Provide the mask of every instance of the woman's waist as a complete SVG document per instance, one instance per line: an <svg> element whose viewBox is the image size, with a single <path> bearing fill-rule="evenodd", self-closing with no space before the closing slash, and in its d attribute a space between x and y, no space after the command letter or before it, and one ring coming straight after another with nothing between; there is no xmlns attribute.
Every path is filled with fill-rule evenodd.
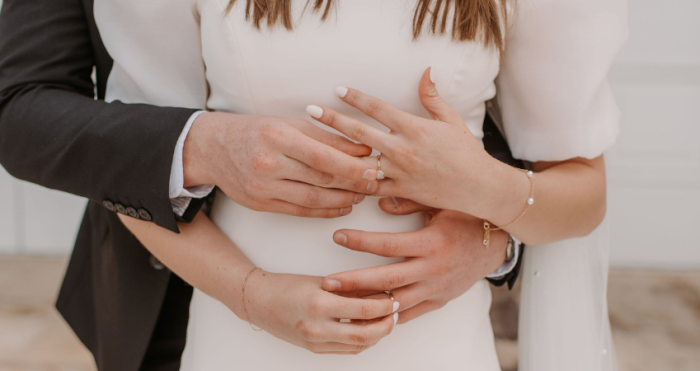
<svg viewBox="0 0 700 371"><path fill-rule="evenodd" d="M386 264L401 260L401 258L387 258L367 253L354 251L336 244L333 240L333 233L340 229L354 229L375 232L401 233L419 229L424 226L424 215L420 213L404 216L396 216L385 213L377 205L378 197L368 197L360 205L354 205L352 213L343 217L331 219L308 218L254 211L246 208L219 193L211 214L212 219L217 225L255 264L268 271L312 275L326 275L337 272Z"/></svg>

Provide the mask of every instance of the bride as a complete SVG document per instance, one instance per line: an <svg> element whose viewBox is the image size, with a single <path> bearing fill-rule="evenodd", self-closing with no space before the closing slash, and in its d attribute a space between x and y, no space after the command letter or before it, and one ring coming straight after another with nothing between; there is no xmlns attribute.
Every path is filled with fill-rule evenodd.
<svg viewBox="0 0 700 371"><path fill-rule="evenodd" d="M607 370L615 368L612 353L601 359L601 350L610 348L604 297L607 257L598 226L605 215L605 169L602 153L614 143L618 130L618 112L604 77L625 36L624 1L596 0L445 1L323 0L166 0L95 0L95 18L114 63L107 99L206 108L193 127L219 111L237 113L245 123L276 117L312 119L374 149L377 156L355 159L378 173L376 196L399 197L414 208L433 207L468 214L484 224L483 245L487 249L501 228L527 244L553 247L547 255L535 251L527 263L543 272L584 271L581 276L552 276L548 290L523 298L524 305L538 298L552 306L524 317L525 369L562 369L554 360L576 353L587 361L565 369ZM163 263L195 287L182 370L260 369L328 370L499 369L489 320L490 292L484 279L442 308L405 323L399 319L407 308L398 297L382 293L363 298L345 297L321 289L340 290L347 281L347 271L399 262L401 257L384 257L351 251L358 231L398 233L420 229L426 221L421 213L398 216L382 212L374 196L333 218L312 219L253 211L219 190L209 217L201 213L177 235L152 225L120 215L124 223ZM521 171L492 159L481 147L483 117L488 109L500 124L516 157L529 161L532 172ZM568 312L584 316L569 318L552 298L575 286L566 280L589 280L588 291L577 294L592 301ZM581 333L557 338L549 328L565 320L592 326ZM587 235L576 242L556 250L556 242ZM279 159L263 158L261 166Z"/></svg>

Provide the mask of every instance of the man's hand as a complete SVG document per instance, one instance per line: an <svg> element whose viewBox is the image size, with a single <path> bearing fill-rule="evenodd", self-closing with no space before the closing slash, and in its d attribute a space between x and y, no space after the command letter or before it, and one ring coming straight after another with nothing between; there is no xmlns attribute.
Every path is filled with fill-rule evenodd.
<svg viewBox="0 0 700 371"><path fill-rule="evenodd" d="M335 242L350 249L390 257L405 257L404 261L382 266L334 274L325 278L322 288L346 296L363 296L391 289L396 301L401 303L399 323L404 323L443 306L469 289L472 285L492 272L505 262L507 235L504 231L492 232L490 249L483 246L483 220L459 212L433 209L405 199L382 198L378 204L385 212L401 215L422 211L426 211L426 227L418 231L403 233L377 233L352 230L339 230L334 235Z"/></svg>
<svg viewBox="0 0 700 371"><path fill-rule="evenodd" d="M353 204L361 202L366 194L372 193L377 189L376 170L356 157L371 154L370 148L324 130L305 120L251 115L239 115L215 112L201 114L195 121L185 143L183 157L185 187L203 184L215 184L229 197L242 205L254 210L309 217L338 217L350 213Z"/></svg>

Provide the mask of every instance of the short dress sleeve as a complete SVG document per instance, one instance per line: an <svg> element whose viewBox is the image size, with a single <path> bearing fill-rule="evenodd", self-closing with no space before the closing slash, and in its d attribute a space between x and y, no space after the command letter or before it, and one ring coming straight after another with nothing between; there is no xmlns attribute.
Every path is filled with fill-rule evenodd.
<svg viewBox="0 0 700 371"><path fill-rule="evenodd" d="M530 161L559 161L577 157L592 159L600 155L614 144L619 131L620 114L607 80L607 75L616 55L627 38L627 13L626 0L516 0L509 9L509 25L506 35L504 61L496 81L498 90L496 103L500 109L501 125L515 158Z"/></svg>

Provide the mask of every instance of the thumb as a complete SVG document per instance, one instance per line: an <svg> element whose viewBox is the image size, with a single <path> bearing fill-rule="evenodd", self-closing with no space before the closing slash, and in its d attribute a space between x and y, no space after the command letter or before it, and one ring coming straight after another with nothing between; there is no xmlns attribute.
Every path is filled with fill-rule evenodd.
<svg viewBox="0 0 700 371"><path fill-rule="evenodd" d="M418 91L420 100L425 109L427 110L433 119L449 123L459 123L463 124L462 118L447 105L447 104L440 96L433 81L432 82L434 74L432 66L424 71L420 82Z"/></svg>

